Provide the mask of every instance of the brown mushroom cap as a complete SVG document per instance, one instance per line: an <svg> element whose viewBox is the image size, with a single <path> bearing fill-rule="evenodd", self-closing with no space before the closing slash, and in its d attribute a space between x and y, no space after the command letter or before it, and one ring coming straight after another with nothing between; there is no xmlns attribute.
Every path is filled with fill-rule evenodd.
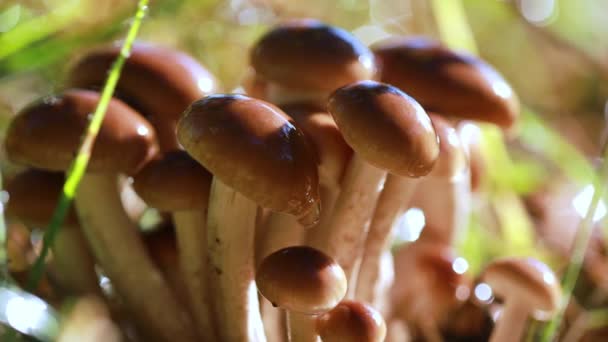
<svg viewBox="0 0 608 342"><path fill-rule="evenodd" d="M316 249L306 246L295 246L282 249L271 254L263 260L257 271L256 278L256 283L261 294L276 306L292 311L307 314L318 314L329 310L338 304L345 297L347 286L347 281L343 270L331 257Z"/></svg>
<svg viewBox="0 0 608 342"><path fill-rule="evenodd" d="M189 155L184 150L174 150L166 153L160 158L152 160L143 167L134 177L133 187L140 197L150 206L165 211L193 210L207 207L209 193L212 175Z"/></svg>
<svg viewBox="0 0 608 342"><path fill-rule="evenodd" d="M334 118L346 141L352 148L371 164L380 168L385 169L394 174L411 177L420 177L429 173L438 157L439 153L439 141L429 118L422 107L413 99L398 89L389 85L373 81L362 81L341 88L334 92L329 100L328 109Z"/></svg>
<svg viewBox="0 0 608 342"><path fill-rule="evenodd" d="M91 91L79 90L70 90L58 97L48 98L35 102L21 111L12 121L7 132L6 147L8 157L13 161L37 168L55 171L66 171L77 151L83 133L89 123L89 115L93 113L99 100L99 94ZM109 103L105 118L94 145L87 170L89 172L117 172L131 173L135 171L156 152L156 141L154 131L148 122L136 112L119 100L113 99Z"/></svg>
<svg viewBox="0 0 608 342"><path fill-rule="evenodd" d="M29 227L45 228L50 221L59 199L64 183L64 174L57 172L51 172L34 169L29 169L14 177L6 186L5 190L9 193L9 200L7 204L5 213L9 219L14 218L18 220ZM79 223L73 207L71 206L65 221L66 226L76 225Z"/></svg>
<svg viewBox="0 0 608 342"><path fill-rule="evenodd" d="M484 62L472 56L454 52L434 41L422 38L401 38L391 39L378 43L372 48L381 66L380 80L394 85L414 97L425 109L449 115L494 123L506 128L512 125L518 117L519 105L517 97L510 86L496 70Z"/></svg>
<svg viewBox="0 0 608 342"><path fill-rule="evenodd" d="M188 109L178 124L178 138L189 154L223 182L257 203L263 207L301 217L305 216L318 208L318 175L314 151L301 131L290 122L290 118L274 105L242 95L212 95L195 102Z"/></svg>
<svg viewBox="0 0 608 342"><path fill-rule="evenodd" d="M513 299L527 304L530 309L530 313L537 318L553 312L558 309L561 298L561 288L558 280L552 270L545 264L533 258L516 258L511 257L497 260L488 265L481 277L482 281L488 284L496 296Z"/></svg>
<svg viewBox="0 0 608 342"><path fill-rule="evenodd" d="M277 26L262 37L254 47L251 54L251 63L258 75L262 78L292 89L308 89L332 91L342 86L359 80L370 79L374 77L375 71L374 56L368 48L345 30L327 25L313 19L298 19L288 21Z"/></svg>
<svg viewBox="0 0 608 342"><path fill-rule="evenodd" d="M352 301L343 301L330 311L324 314L317 319L317 329L323 342L380 342L384 341L386 334L386 324L380 313L370 306L363 303Z"/></svg>
<svg viewBox="0 0 608 342"><path fill-rule="evenodd" d="M446 120L436 114L428 113L440 142L439 144L440 150L438 159L428 176L433 177L438 177L448 179L455 179L465 174L468 164L467 156L458 134L454 127Z"/></svg>

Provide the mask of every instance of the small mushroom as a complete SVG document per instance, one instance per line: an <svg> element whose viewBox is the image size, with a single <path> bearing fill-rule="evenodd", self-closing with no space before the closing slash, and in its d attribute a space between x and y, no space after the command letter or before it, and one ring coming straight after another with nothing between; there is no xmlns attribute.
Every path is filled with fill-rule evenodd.
<svg viewBox="0 0 608 342"><path fill-rule="evenodd" d="M335 89L357 81L375 78L376 68L373 55L370 50L347 31L312 19L295 19L281 23L263 36L251 50L251 64L255 72L254 80L248 82L255 87L247 90L252 94L263 94L265 100L280 105L291 103L306 103L324 106L328 97Z"/></svg>
<svg viewBox="0 0 608 342"><path fill-rule="evenodd" d="M229 95L219 94L206 97L192 104L178 123L178 139L190 155L213 174L209 203L207 227L208 231L207 240L210 263L209 287L214 296L218 332L222 341L265 341L259 310L254 277L254 240L257 205L296 216L304 226L313 225L318 221L318 177L315 157L305 137L290 121L286 114L272 104L240 95Z"/></svg>
<svg viewBox="0 0 608 342"><path fill-rule="evenodd" d="M490 286L494 295L501 298L504 304L496 323L490 339L490 342L519 341L524 334L528 317L543 320L549 318L557 312L561 298L561 289L558 280L553 272L547 265L533 258L505 258L494 261L485 268L480 280Z"/></svg>
<svg viewBox="0 0 608 342"><path fill-rule="evenodd" d="M430 120L427 115L417 102L401 91L389 85L372 81L362 81L339 89L332 94L327 108L334 118L346 141L355 151L347 168L340 193L328 223L324 229L325 237L317 247L334 257L344 269L349 278L353 273L353 267L362 255L362 244L387 171L399 176L418 177L426 175L432 168L439 153L438 140Z"/></svg>
<svg viewBox="0 0 608 342"><path fill-rule="evenodd" d="M382 316L374 309L370 306L361 302L349 301L343 301L330 311L324 314L317 319L317 329L323 342L384 342L386 335L386 324Z"/></svg>

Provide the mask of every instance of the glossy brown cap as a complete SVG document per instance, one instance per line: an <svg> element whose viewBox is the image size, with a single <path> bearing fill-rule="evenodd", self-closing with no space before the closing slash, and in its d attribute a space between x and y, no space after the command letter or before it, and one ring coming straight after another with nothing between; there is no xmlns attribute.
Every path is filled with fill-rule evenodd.
<svg viewBox="0 0 608 342"><path fill-rule="evenodd" d="M467 174L468 162L467 156L458 134L454 127L446 120L442 117L433 113L428 113L436 133L439 138L439 142L440 149L439 156L432 170L428 176L454 180Z"/></svg>
<svg viewBox="0 0 608 342"><path fill-rule="evenodd" d="M288 21L280 24L263 36L252 49L251 58L251 63L257 74L262 78L288 88L332 91L347 84L360 80L370 79L374 77L376 71L373 54L366 46L345 30L327 25L313 19L299 19Z"/></svg>
<svg viewBox="0 0 608 342"><path fill-rule="evenodd" d="M331 257L316 249L306 246L295 246L285 248L275 252L265 258L260 265L256 273L256 283L261 294L273 304L287 310L307 314L317 314L328 311L337 305L346 296L347 282L343 269Z"/></svg>
<svg viewBox="0 0 608 342"><path fill-rule="evenodd" d="M66 171L78 149L82 135L88 124L90 113L93 113L99 100L99 93L82 90L70 90L58 97L46 98L29 105L14 118L9 127L6 140L6 150L10 159L15 162L42 169L56 171ZM120 101L113 99L109 104L102 126L95 141L87 172L131 173L139 169L156 151L156 138L153 129L149 123L135 111Z"/></svg>
<svg viewBox="0 0 608 342"><path fill-rule="evenodd" d="M372 48L381 66L380 80L394 85L414 97L425 109L448 115L494 123L506 128L511 126L517 119L519 112L518 99L510 86L494 68L482 61L472 56L454 52L434 41L423 38L406 38L400 37L378 43Z"/></svg>
<svg viewBox="0 0 608 342"><path fill-rule="evenodd" d="M481 280L490 286L495 296L501 297L506 301L513 300L527 305L531 314L538 318L551 313L558 309L561 298L561 288L558 280L552 270L545 264L533 258L516 258L512 257L497 260L488 265L481 276Z"/></svg>
<svg viewBox="0 0 608 342"><path fill-rule="evenodd" d="M301 218L318 209L318 176L315 153L302 132L293 125L288 116L272 104L240 95L212 95L195 102L184 114L178 125L178 139L191 156L226 184L263 207L276 211L285 212Z"/></svg>
<svg viewBox="0 0 608 342"><path fill-rule="evenodd" d="M33 169L29 169L17 175L7 184L5 189L9 194L9 199L5 211L7 218L12 219L16 219L31 228L44 228L49 224L54 211L58 202L64 183L64 174L57 172L51 172ZM70 226L78 225L78 220L74 208L70 207L65 221L65 225Z"/></svg>
<svg viewBox="0 0 608 342"><path fill-rule="evenodd" d="M346 141L355 151L371 164L397 175L412 177L418 177L426 175L431 171L439 155L439 141L430 119L422 107L413 99L398 89L389 85L373 81L362 81L341 88L334 92L329 100L328 109L334 118Z"/></svg>
<svg viewBox="0 0 608 342"><path fill-rule="evenodd" d="M323 342L383 342L386 335L386 324L381 314L368 304L347 300L342 302L330 311L317 318L317 330Z"/></svg>
<svg viewBox="0 0 608 342"><path fill-rule="evenodd" d="M160 210L167 211L192 210L197 209L201 210L207 207L212 175L186 152L182 150L174 150L166 153L159 158L151 161L144 166L134 177L133 187L137 193L147 205Z"/></svg>
<svg viewBox="0 0 608 342"><path fill-rule="evenodd" d="M218 88L218 81L211 73L190 55L173 49L143 42L136 42L123 68L116 89L117 96L149 118L157 130L160 139L171 140L177 146L175 135L175 125L181 114L192 102L206 95L216 92ZM76 63L72 68L69 75L68 86L79 88L100 89L105 82L109 69L120 52L120 45L116 44L92 50ZM165 124L169 127L159 127Z"/></svg>
<svg viewBox="0 0 608 342"><path fill-rule="evenodd" d="M293 118L296 125L303 130L307 137L309 137L317 152L319 160L319 174L321 182L328 181L335 182L339 185L344 174L349 160L352 156L353 151L345 141L335 122L330 114L314 105L304 104L289 104L281 107L289 116Z"/></svg>

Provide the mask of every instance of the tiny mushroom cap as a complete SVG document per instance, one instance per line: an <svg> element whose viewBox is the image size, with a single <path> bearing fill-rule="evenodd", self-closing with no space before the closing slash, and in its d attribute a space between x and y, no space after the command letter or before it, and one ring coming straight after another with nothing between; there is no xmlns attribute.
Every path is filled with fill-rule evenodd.
<svg viewBox="0 0 608 342"><path fill-rule="evenodd" d="M481 276L481 280L492 288L493 293L497 296L509 300L516 300L521 303L525 303L528 307L532 316L537 319L544 319L552 314L558 309L561 298L561 288L559 282L554 273L547 265L533 258L516 258L511 257L497 260L488 265Z"/></svg>
<svg viewBox="0 0 608 342"><path fill-rule="evenodd" d="M386 324L381 314L372 307L366 304L347 300L342 302L330 311L317 318L317 329L323 342L380 342L384 341L386 334Z"/></svg>
<svg viewBox="0 0 608 342"><path fill-rule="evenodd" d="M12 121L8 129L6 141L6 150L9 158L15 162L47 170L58 171L67 170L77 151L81 137L88 124L90 114L93 113L100 97L96 92L81 90L70 90L57 97L45 98L26 107ZM113 98L109 104L102 126L99 132L93 148L87 171L95 172L134 173L157 151L154 131L149 123L135 111L120 101Z"/></svg>
<svg viewBox="0 0 608 342"><path fill-rule="evenodd" d="M297 19L282 23L263 36L254 47L251 54L251 63L258 76L266 80L291 89L309 89L331 91L355 81L373 78L376 71L373 54L366 46L345 30L327 25L312 19Z"/></svg>
<svg viewBox="0 0 608 342"><path fill-rule="evenodd" d="M263 260L257 271L256 283L262 295L275 305L287 310L305 314L317 314L328 311L337 305L346 296L347 282L345 274L341 267L330 257L319 250L306 246L294 246L282 249L271 254Z"/></svg>
<svg viewBox="0 0 608 342"><path fill-rule="evenodd" d="M468 175L466 171L468 167L468 161L466 152L461 142L458 134L454 127L444 118L434 113L428 113L440 142L440 150L438 159L428 176L433 177L438 177L452 180L464 175Z"/></svg>
<svg viewBox="0 0 608 342"><path fill-rule="evenodd" d="M9 219L14 218L18 220L29 227L44 228L50 221L57 204L60 195L62 191L65 177L63 173L57 172L51 172L35 169L29 169L15 176L11 181L7 183L5 190L9 193L9 200L7 204L5 213ZM65 222L66 225L78 225L78 220L73 207L70 207Z"/></svg>
<svg viewBox="0 0 608 342"><path fill-rule="evenodd" d="M430 119L422 107L413 99L398 89L389 85L373 81L362 81L341 88L335 91L330 98L328 108L340 129L347 143L369 163L397 175L412 177L419 177L427 175L432 169L439 155L439 141Z"/></svg>
<svg viewBox="0 0 608 342"><path fill-rule="evenodd" d="M437 42L423 38L410 38L398 37L381 42L372 47L381 69L380 80L394 85L417 99L425 109L453 116L495 123L505 128L510 127L518 117L519 105L518 100L511 87L494 68L474 56L454 52Z"/></svg>
<svg viewBox="0 0 608 342"><path fill-rule="evenodd" d="M183 150L174 150L165 153L161 158L152 160L143 167L134 177L133 187L138 194L149 206L165 211L172 211L202 209L207 208L209 194L212 177L210 173Z"/></svg>
<svg viewBox="0 0 608 342"><path fill-rule="evenodd" d="M276 211L284 212L309 221L304 224L314 224L318 219L319 201L318 176L315 152L302 132L294 126L288 116L272 104L242 95L231 95L219 94L206 97L193 103L184 114L178 125L178 139L191 156L211 172L215 177L261 206Z"/></svg>

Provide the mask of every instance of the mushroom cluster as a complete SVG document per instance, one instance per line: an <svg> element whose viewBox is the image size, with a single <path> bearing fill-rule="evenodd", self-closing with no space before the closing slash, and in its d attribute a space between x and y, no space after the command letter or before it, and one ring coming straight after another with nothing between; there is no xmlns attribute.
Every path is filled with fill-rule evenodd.
<svg viewBox="0 0 608 342"><path fill-rule="evenodd" d="M456 255L453 243L466 227L471 198L484 176L476 139L466 136L479 120L507 129L518 119L518 99L502 76L485 62L421 38L396 38L367 47L347 31L309 18L283 22L262 36L250 51L250 68L239 93L222 93L215 77L190 55L149 43L136 42L122 72L68 219L53 243L48 277L57 296L87 295L109 306L102 316L110 328L141 341L224 341L228 342L299 341L441 341L454 334L464 337L487 336L487 327L495 324L492 341L513 341L524 332L528 316L545 320L556 310L560 291L555 275L542 263L525 258L492 261L481 275L468 274L466 260ZM63 92L28 105L16 115L7 133L6 150L11 160L29 168L10 182L7 215L33 229L48 222L67 169L98 98L107 72L120 50L116 45L90 51L71 67ZM391 251L392 239L406 212L415 207L423 210L427 223L419 239ZM486 287L505 304L498 318L490 316L470 298L477 287ZM164 222L146 233L137 225L144 206L159 211Z"/></svg>

